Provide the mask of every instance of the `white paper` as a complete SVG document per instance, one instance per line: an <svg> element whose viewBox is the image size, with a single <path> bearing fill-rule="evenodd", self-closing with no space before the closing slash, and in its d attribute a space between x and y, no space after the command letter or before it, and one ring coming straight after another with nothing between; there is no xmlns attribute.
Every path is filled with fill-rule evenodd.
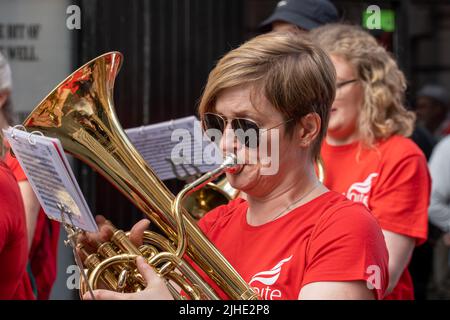
<svg viewBox="0 0 450 320"><path fill-rule="evenodd" d="M64 216L65 222L86 231L93 232L98 231L97 225L75 178L61 144L58 139L45 137L35 134L30 137L30 133L10 128L3 131L14 153L29 181L45 213L52 219L62 222L61 211L58 207L58 204L62 204L72 214Z"/></svg>
<svg viewBox="0 0 450 320"><path fill-rule="evenodd" d="M125 130L126 134L137 150L139 152L161 180L166 180L176 178L183 178L210 171L218 167L222 160L222 156L217 146L203 137L200 122L193 116ZM208 147L216 151L205 153L204 150ZM182 152L176 152L180 150L188 150L181 159Z"/></svg>

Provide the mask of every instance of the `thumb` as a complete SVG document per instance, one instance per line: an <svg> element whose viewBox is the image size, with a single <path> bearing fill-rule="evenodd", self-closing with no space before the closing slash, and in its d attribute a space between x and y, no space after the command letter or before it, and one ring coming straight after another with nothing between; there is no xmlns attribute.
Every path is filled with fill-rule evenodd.
<svg viewBox="0 0 450 320"><path fill-rule="evenodd" d="M142 245L143 243L143 238L145 230L147 230L151 222L147 219L142 219L134 225L130 231L130 235L129 237L131 241L134 245L138 247Z"/></svg>
<svg viewBox="0 0 450 320"><path fill-rule="evenodd" d="M147 287L153 287L157 285L162 281L161 277L159 277L155 270L145 261L143 257L139 256L136 258L136 262L139 273L143 276L144 280L146 281Z"/></svg>
<svg viewBox="0 0 450 320"><path fill-rule="evenodd" d="M101 290L94 290L93 293L95 300L123 300L127 299L127 298L126 294L120 293L114 291L99 289ZM83 296L82 300L92 300L92 296L91 296L90 292L86 292Z"/></svg>

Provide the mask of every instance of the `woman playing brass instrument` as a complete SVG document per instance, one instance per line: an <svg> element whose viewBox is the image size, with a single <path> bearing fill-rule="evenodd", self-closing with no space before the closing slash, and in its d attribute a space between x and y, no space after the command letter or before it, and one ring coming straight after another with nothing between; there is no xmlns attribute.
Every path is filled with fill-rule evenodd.
<svg viewBox="0 0 450 320"><path fill-rule="evenodd" d="M331 61L323 51L309 41L289 34L272 33L257 37L225 55L210 74L199 108L203 128L208 135L217 137L221 133L220 146L224 154L234 153L241 162L233 171L226 174L231 186L246 193L246 200L237 199L208 213L199 223L201 229L232 265L263 299L381 299L387 286L387 253L382 233L376 221L363 205L354 203L337 193L328 190L318 181L314 167L326 129L330 109L335 93L335 72ZM93 291L97 299L167 299L172 298L165 284L140 257L136 264L147 282L147 290L125 294L102 290ZM148 223L144 220L135 225L131 233L132 240L138 244ZM108 225L99 217L100 233L88 237L97 240L108 236Z"/></svg>

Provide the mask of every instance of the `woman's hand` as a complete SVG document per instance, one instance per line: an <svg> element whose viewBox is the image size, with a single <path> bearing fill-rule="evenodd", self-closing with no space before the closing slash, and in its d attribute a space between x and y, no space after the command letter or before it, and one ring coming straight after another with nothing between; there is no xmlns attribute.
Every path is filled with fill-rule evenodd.
<svg viewBox="0 0 450 320"><path fill-rule="evenodd" d="M96 300L174 300L169 291L163 278L161 278L145 260L144 258L139 256L136 260L137 267L147 284L146 288L140 292L130 293L120 293L108 290L101 289L92 291ZM77 240L83 244L85 250L89 253L94 252L97 245L106 241L110 241L113 231L112 225L104 217L99 215L96 219L99 231L96 233L88 233ZM146 219L142 219L131 228L129 238L136 247L143 245L143 239L144 231L148 229L150 221ZM84 300L92 300L91 292L86 292L83 297Z"/></svg>
<svg viewBox="0 0 450 320"><path fill-rule="evenodd" d="M144 258L139 256L136 260L137 267L147 284L147 286L143 291L132 293L122 293L106 290L94 290L93 292L95 299L100 300L174 300L168 289L163 278L159 277L155 271L145 262ZM88 292L83 295L83 300L92 300L91 294Z"/></svg>
<svg viewBox="0 0 450 320"><path fill-rule="evenodd" d="M84 250L84 252L81 252L78 247L77 251L81 255L82 259L85 259L87 255L96 252L98 245L102 243L110 241L114 231L113 225L102 215L97 215L95 218L99 231L95 233L87 233L83 234L78 237L77 242ZM144 231L148 229L150 222L148 219L142 219L134 225L130 231L129 239L136 247L140 247L143 243L143 239Z"/></svg>

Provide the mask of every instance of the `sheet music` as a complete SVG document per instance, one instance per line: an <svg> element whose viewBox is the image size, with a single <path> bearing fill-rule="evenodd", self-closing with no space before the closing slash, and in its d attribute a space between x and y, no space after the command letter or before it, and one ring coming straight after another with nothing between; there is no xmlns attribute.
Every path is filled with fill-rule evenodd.
<svg viewBox="0 0 450 320"><path fill-rule="evenodd" d="M198 173L203 173L215 169L222 162L222 155L216 145L203 138L201 127L199 122L195 116L192 116L183 118L125 130L130 140L138 151L152 168L161 180L164 180L194 175ZM203 152L207 148L216 150L213 152ZM187 154L183 154L177 150L188 150ZM184 132L189 135L190 139L187 136L179 137ZM177 161L184 162L183 165ZM176 157L179 153L181 157ZM182 161L181 156L185 157Z"/></svg>
<svg viewBox="0 0 450 320"><path fill-rule="evenodd" d="M27 177L44 211L50 218L61 222L61 211L57 205L62 203L72 214L69 216L65 215L65 222L81 229L92 232L98 231L97 225L76 180L59 139L45 137L33 134L30 138L30 133L11 128L3 131L15 155Z"/></svg>

